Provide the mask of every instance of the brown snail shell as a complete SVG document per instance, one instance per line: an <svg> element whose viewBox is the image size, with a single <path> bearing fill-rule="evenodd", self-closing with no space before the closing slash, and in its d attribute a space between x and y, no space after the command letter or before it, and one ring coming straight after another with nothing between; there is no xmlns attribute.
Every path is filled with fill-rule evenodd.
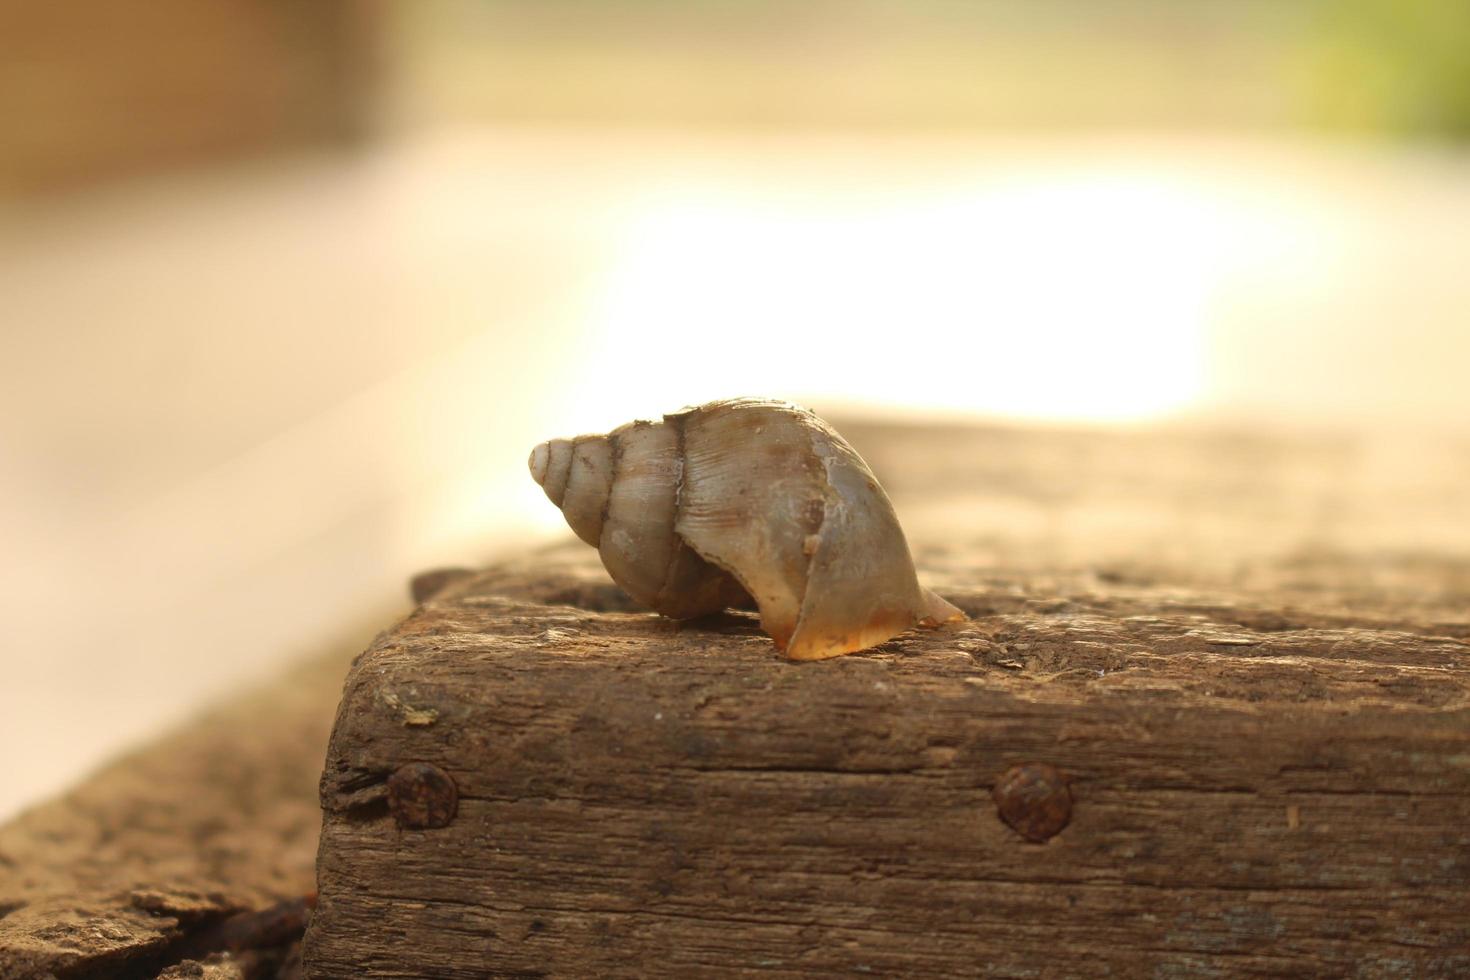
<svg viewBox="0 0 1470 980"><path fill-rule="evenodd" d="M636 421L604 434L538 444L529 457L530 471L579 537L597 547L607 571L635 600L673 618L689 618L754 603L766 632L792 660L822 659L871 647L913 627L964 619L961 610L919 585L910 553L890 502L863 460L832 428L804 408L778 401L740 399L716 402L664 416L661 422Z"/></svg>

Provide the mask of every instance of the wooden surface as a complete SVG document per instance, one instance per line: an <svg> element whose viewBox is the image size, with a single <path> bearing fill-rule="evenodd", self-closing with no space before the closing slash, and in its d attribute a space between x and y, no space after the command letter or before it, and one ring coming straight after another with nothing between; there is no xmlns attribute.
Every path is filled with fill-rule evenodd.
<svg viewBox="0 0 1470 980"><path fill-rule="evenodd" d="M249 977L236 961L265 960L299 935L305 919L284 942L267 930L258 936L261 949L203 965L211 953L226 953L237 938L221 927L235 916L264 911L277 902L299 900L314 890L314 862L320 819L314 795L332 711L350 655L343 651L293 671L276 682L206 716L172 736L117 761L68 794L31 810L0 829L0 978L64 977L69 978L151 977L173 967L168 976ZM186 960L198 963L205 973L178 972Z"/></svg>
<svg viewBox="0 0 1470 980"><path fill-rule="evenodd" d="M679 972L695 962L776 974L851 969L1096 975L1101 963L1170 975L1449 975L1467 970L1464 916L1470 861L1470 681L1470 452L1457 443L1397 447L1368 439L841 426L891 491L929 581L975 617L962 631L908 636L874 653L811 666L781 662L750 621L736 617L685 629L632 611L581 546L532 556L459 580L376 645L352 675L342 732L376 739L340 742L327 772L322 908L311 941L321 976L343 975L351 957L373 956L367 975L422 976L454 947L462 976L498 969L556 972L600 960L613 973ZM350 655L337 652L113 765L73 792L0 828L0 977L212 975L245 967L200 948L232 914L302 897L314 887L317 775ZM1013 762L1053 763L1071 781L1072 821L1046 843L1029 843L999 820L990 789ZM438 762L463 794L447 827L401 831L383 800L385 776L403 761Z"/></svg>
<svg viewBox="0 0 1470 980"><path fill-rule="evenodd" d="M747 616L682 627L645 615L531 601L516 576L498 570L453 587L375 643L350 674L322 784L326 819L319 866L320 904L305 950L312 976L653 975L963 975L983 964L995 975L1192 973L1450 975L1470 967L1470 663L1463 640L1406 631L1270 618L1263 609L1187 606L1125 586L1034 596L964 588L945 593L976 617L964 628L915 634L822 666L784 662ZM1052 764L1069 778L1076 811L1068 827L1044 845L1029 844L998 819L990 790L1005 769L1028 761ZM442 829L401 828L384 807L384 779L411 761L438 765L458 784L458 815ZM571 598L601 579L593 562L568 561Z"/></svg>

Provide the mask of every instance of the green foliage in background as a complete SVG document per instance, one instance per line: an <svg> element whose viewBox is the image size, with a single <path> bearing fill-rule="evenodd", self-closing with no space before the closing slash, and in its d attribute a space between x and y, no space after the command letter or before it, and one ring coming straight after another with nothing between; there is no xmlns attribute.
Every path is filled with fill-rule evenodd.
<svg viewBox="0 0 1470 980"><path fill-rule="evenodd" d="M1330 126L1414 136L1470 138L1470 0L1322 0L1307 56L1313 110L1319 121Z"/></svg>

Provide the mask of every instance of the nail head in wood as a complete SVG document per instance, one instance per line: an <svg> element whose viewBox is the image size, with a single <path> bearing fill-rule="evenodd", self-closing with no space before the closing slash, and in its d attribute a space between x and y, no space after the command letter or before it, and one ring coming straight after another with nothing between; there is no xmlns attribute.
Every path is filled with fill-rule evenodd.
<svg viewBox="0 0 1470 980"><path fill-rule="evenodd" d="M440 768L429 763L415 762L400 766L387 780L387 795L389 810L400 827L410 829L433 829L445 827L454 819L457 811L458 793L457 786L451 777Z"/></svg>
<svg viewBox="0 0 1470 980"><path fill-rule="evenodd" d="M1029 841L1042 843L1060 832L1071 821L1072 799L1066 779L1055 767L1044 763L1027 763L1011 767L999 778L992 791L1000 820Z"/></svg>

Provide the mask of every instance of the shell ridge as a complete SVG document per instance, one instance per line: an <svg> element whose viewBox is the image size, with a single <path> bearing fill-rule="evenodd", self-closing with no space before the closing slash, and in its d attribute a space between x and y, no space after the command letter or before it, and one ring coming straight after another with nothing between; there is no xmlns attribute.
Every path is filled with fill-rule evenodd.
<svg viewBox="0 0 1470 980"><path fill-rule="evenodd" d="M686 475L684 418L687 412L671 416L665 415L664 422L675 436L673 506L674 519L673 525L676 547L666 563L663 580L657 592L660 605L667 599L675 574L679 566L680 550L688 547L683 538L677 531L679 519L682 513L684 484Z"/></svg>
<svg viewBox="0 0 1470 980"><path fill-rule="evenodd" d="M559 508L563 507L570 479L574 449L572 440L560 438L548 441L548 458L544 481L542 487L548 498Z"/></svg>
<svg viewBox="0 0 1470 980"><path fill-rule="evenodd" d="M608 469L610 450L605 436L586 434L570 439L570 466L564 495L560 507L568 523L580 539L595 547L600 541L606 509L611 490L611 479Z"/></svg>
<svg viewBox="0 0 1470 980"><path fill-rule="evenodd" d="M830 550L834 542L821 538L811 558L807 590L801 606L799 625L788 655L798 659L823 659L875 646L915 626L927 609L907 545L891 505L860 455L829 427L815 419L812 450L823 466L829 509L824 515L842 524L829 529L836 539L848 539L850 556L872 549L885 556L901 548L907 575L894 564L881 570L838 562ZM853 600L853 585L861 582L863 616L842 618L851 622L838 631L828 605ZM850 493L857 482L866 483L869 495L850 500L842 487ZM853 536L860 523L865 532ZM865 510L853 511L860 500Z"/></svg>
<svg viewBox="0 0 1470 980"><path fill-rule="evenodd" d="M811 587L814 568L822 549L822 532L827 527L831 511L842 504L840 495L835 488L831 477L833 440L827 437L824 424L813 416L815 423L811 428L809 436L814 456L819 459L822 469L823 512L821 521L816 531L818 543L807 557L806 572L806 581L795 627L792 634L790 646L795 647L807 640L804 629L810 620L814 605L821 599L814 595ZM819 435L823 444L818 443Z"/></svg>
<svg viewBox="0 0 1470 980"><path fill-rule="evenodd" d="M687 455L687 436L686 423L689 418L706 410L703 406L685 409L664 418L675 426L679 467L675 493L675 509L674 532L678 541L705 562L729 575L750 598L754 596L751 584L736 568L699 548L696 542L685 536L679 529L686 510L687 499L684 490L688 474ZM778 649L785 649L778 643Z"/></svg>
<svg viewBox="0 0 1470 980"><path fill-rule="evenodd" d="M822 513L815 529L809 532L817 538L818 546L811 548L806 557L802 595L796 621L791 636L792 643L801 635L808 616L809 607L813 601L811 585L813 571L831 508L837 495L830 478L828 455L823 451L824 447L818 445L818 437L825 437L820 420L807 410L799 410L808 423L806 427L808 439L812 454L820 460L822 468L820 487L822 494Z"/></svg>
<svg viewBox="0 0 1470 980"><path fill-rule="evenodd" d="M801 418L788 408L750 399L734 399L711 404L690 415L685 452L688 484L674 532L700 559L728 574L754 604L761 617L762 626L780 650L785 650L795 630L806 567L805 559L799 567L803 581L785 593L788 583L781 580L763 523L753 518L747 508L761 509L774 489L771 472L762 481L748 463L740 463L726 439L742 440L732 445L743 445L763 427L782 427ZM762 418L754 413L773 408L784 409L783 418ZM732 492L743 496L747 507L729 508ZM724 488L712 499L711 486ZM802 442L809 451L810 443L803 432Z"/></svg>
<svg viewBox="0 0 1470 980"><path fill-rule="evenodd" d="M622 462L622 445L619 433L615 430L604 435L610 449L610 460L608 486L610 491L603 498L598 548L600 558L602 542L607 535L609 526L609 516L612 500L611 487L615 486L619 476Z"/></svg>

